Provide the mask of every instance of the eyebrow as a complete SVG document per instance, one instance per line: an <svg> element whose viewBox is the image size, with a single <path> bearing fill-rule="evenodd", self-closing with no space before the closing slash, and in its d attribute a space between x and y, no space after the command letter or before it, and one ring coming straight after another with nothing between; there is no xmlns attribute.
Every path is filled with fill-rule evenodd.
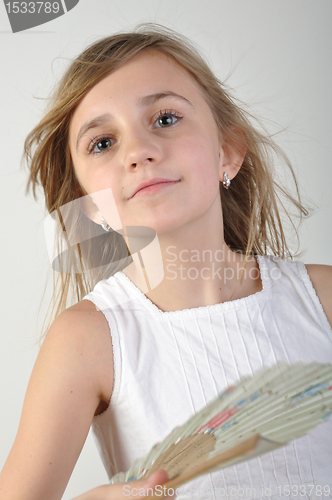
<svg viewBox="0 0 332 500"><path fill-rule="evenodd" d="M183 96L174 92L170 91L163 91L139 98L138 103L141 106L148 106L153 104L163 99L170 97L183 101L190 105L192 107L194 107L192 103L187 99ZM77 136L76 146L76 150L77 150L79 142L83 135L89 130L104 125L112 120L113 116L109 113L105 113L92 119L84 124L80 129Z"/></svg>
<svg viewBox="0 0 332 500"><path fill-rule="evenodd" d="M187 99L183 96L174 92L170 91L164 91L162 92L156 93L140 98L138 102L139 102L140 105L147 106L153 104L158 101L165 98L172 97L182 101L184 101L192 107L193 107L192 103Z"/></svg>

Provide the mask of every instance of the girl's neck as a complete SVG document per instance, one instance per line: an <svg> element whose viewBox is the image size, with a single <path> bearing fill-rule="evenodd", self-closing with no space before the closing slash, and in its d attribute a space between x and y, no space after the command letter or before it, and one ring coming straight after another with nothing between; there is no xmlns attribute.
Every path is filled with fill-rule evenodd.
<svg viewBox="0 0 332 500"><path fill-rule="evenodd" d="M143 260L145 267L141 269L141 262L138 257L123 271L132 282L162 311L173 311L193 308L216 304L249 296L261 290L262 286L258 265L256 259L252 257L247 260L243 254L231 251L224 241L222 234L216 234L197 239L194 234L182 236L178 238L158 237L162 260L155 255ZM151 285L159 275L157 286Z"/></svg>

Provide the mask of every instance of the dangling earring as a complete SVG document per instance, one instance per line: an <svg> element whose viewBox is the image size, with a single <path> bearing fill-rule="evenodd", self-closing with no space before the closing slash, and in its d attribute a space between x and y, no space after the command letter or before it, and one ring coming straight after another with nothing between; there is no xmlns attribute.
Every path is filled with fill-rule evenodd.
<svg viewBox="0 0 332 500"><path fill-rule="evenodd" d="M225 170L223 178L223 185L225 189L228 189L231 183L231 181L228 176L227 172Z"/></svg>
<svg viewBox="0 0 332 500"><path fill-rule="evenodd" d="M101 215L101 225L103 229L107 232L109 232L113 229L111 227Z"/></svg>

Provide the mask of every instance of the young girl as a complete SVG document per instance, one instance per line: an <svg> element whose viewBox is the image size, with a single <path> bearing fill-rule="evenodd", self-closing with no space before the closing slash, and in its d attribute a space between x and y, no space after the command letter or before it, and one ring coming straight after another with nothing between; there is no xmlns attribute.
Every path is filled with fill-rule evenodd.
<svg viewBox="0 0 332 500"><path fill-rule="evenodd" d="M132 32L109 37L89 47L71 64L55 92L48 113L27 138L25 151L30 163L30 184L43 186L47 209L59 230L59 244L51 264L58 277L56 317L45 338L31 376L16 440L0 477L1 498L13 500L60 500L92 424L109 478L119 471L128 469L134 459L147 453L151 446L215 397L222 389L246 375L280 361L332 361L332 268L286 260L292 256L285 238L277 203L281 191L302 214L306 213L299 200L284 192L273 178L272 151L288 162L271 139L256 131L246 116L232 101L195 49L182 37L160 27L145 27ZM177 492L177 498L285 498L290 495L311 498L322 495L331 498L331 421L285 447L255 460L198 478ZM151 478L122 485L103 485L80 496L76 500L136 498L149 488L167 481L167 473L158 470ZM76 292L78 303L66 309L70 289Z"/></svg>

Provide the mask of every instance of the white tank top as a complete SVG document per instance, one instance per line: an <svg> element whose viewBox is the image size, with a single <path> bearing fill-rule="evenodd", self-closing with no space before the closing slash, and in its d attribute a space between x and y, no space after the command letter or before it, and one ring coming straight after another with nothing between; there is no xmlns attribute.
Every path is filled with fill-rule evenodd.
<svg viewBox="0 0 332 500"><path fill-rule="evenodd" d="M110 326L114 357L114 385L110 404L107 410L93 419L92 427L103 462L109 477L120 471L126 471L135 459L145 455L155 443L160 441L176 426L181 424L215 397L227 386L235 382L241 377L282 360L290 362L305 361L332 362L332 330L303 264L266 256L257 256L262 282L263 290L247 297L215 305L169 312L160 311L121 271L100 283L84 298L91 301L103 312ZM178 497L202 500L213 499L267 498L275 500L294 497L332 499L332 418L321 424L308 435L293 441L285 447L256 459L204 476L182 486Z"/></svg>

